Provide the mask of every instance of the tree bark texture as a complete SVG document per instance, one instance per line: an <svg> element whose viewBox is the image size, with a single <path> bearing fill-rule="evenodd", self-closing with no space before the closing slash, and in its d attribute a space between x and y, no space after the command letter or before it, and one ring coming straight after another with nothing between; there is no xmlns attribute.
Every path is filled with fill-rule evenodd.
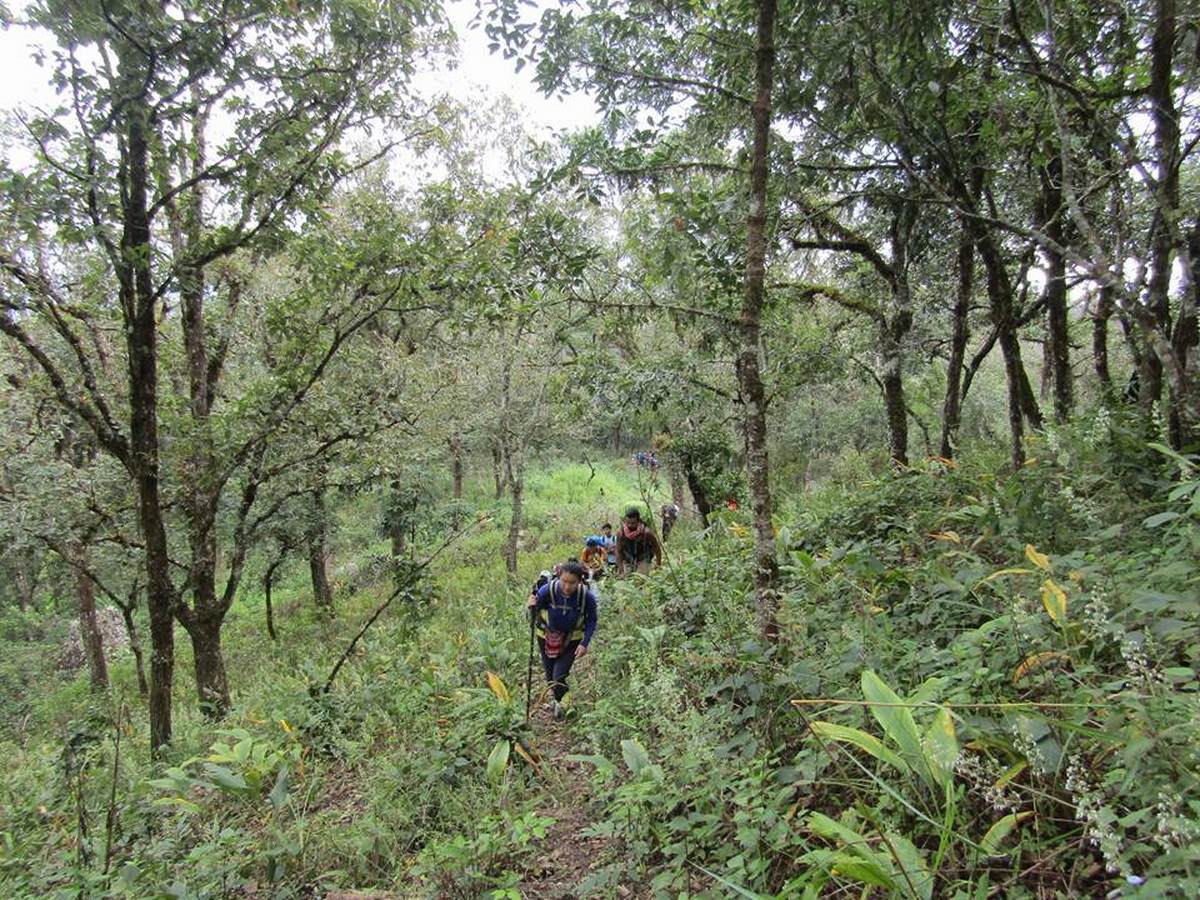
<svg viewBox="0 0 1200 900"><path fill-rule="evenodd" d="M1110 402L1115 398L1115 394L1109 364L1108 339L1108 326L1115 308L1114 297L1114 287L1106 282L1100 286L1097 295L1097 304L1092 320L1092 351L1093 367L1101 387L1103 397Z"/></svg>
<svg viewBox="0 0 1200 900"><path fill-rule="evenodd" d="M957 257L958 284L951 316L952 327L943 411L943 421L940 453L944 459L954 459L962 413L962 378L967 346L970 337L968 316L974 288L975 253L969 227L963 222Z"/></svg>
<svg viewBox="0 0 1200 900"><path fill-rule="evenodd" d="M148 185L148 111L140 96L125 101L125 152L121 174L124 183L123 226L118 267L121 300L126 327L129 375L131 467L137 486L139 518L144 545L151 641L151 685L149 705L152 755L160 755L172 738L171 700L174 665L174 617L179 598L170 577L170 561L160 494L159 443L157 417L158 380L156 299L151 276L151 236L147 205ZM126 80L136 82L139 73L133 72Z"/></svg>
<svg viewBox="0 0 1200 900"><path fill-rule="evenodd" d="M755 99L752 106L752 142L750 172L750 212L747 222L747 261L744 296L739 323L738 384L743 406L747 473L752 512L755 549L754 580L759 634L766 642L776 642L779 637L778 612L778 565L775 542L767 447L767 408L760 364L761 340L761 316L765 298L766 227L768 195L768 155L771 115L771 97L775 56L774 37L776 13L776 0L757 0Z"/></svg>
<svg viewBox="0 0 1200 900"><path fill-rule="evenodd" d="M1068 327L1068 298L1066 257L1058 248L1067 246L1067 231L1063 216L1065 212L1062 183L1062 159L1055 157L1041 170L1043 230L1054 246L1042 247L1047 261L1045 291L1047 315L1047 345L1048 369L1053 387L1054 415L1056 423L1063 424L1070 418L1073 406L1073 388Z"/></svg>
<svg viewBox="0 0 1200 900"><path fill-rule="evenodd" d="M334 604L333 593L329 578L328 517L323 489L312 493L312 518L308 538L308 553L310 574L315 606L327 614L332 613Z"/></svg>
<svg viewBox="0 0 1200 900"><path fill-rule="evenodd" d="M94 584L88 573L88 562L86 546L77 540L69 548L74 579L81 639L88 665L90 684L94 691L103 692L109 685L107 662L104 652L102 635L97 621Z"/></svg>
<svg viewBox="0 0 1200 900"><path fill-rule="evenodd" d="M977 245L985 266L992 319L1002 351L1006 376L1010 432L1010 458L1015 470L1021 468L1025 462L1024 439L1024 412L1027 401L1023 394L1032 392L1022 364L1014 311L1012 292L999 250L990 234L978 235Z"/></svg>
<svg viewBox="0 0 1200 900"><path fill-rule="evenodd" d="M210 719L219 719L226 715L231 705L230 693L227 674L222 652L221 635L223 616L201 616L197 615L186 628L192 645L201 711Z"/></svg>

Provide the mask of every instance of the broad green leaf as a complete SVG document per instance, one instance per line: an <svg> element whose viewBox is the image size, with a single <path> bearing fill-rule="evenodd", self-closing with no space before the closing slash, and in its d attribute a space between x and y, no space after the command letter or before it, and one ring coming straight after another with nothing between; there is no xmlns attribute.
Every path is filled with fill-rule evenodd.
<svg viewBox="0 0 1200 900"><path fill-rule="evenodd" d="M1031 810L1006 815L991 826L980 842L980 846L985 856L994 856L1001 855L1000 845L1019 823L1029 818L1033 815Z"/></svg>
<svg viewBox="0 0 1200 900"><path fill-rule="evenodd" d="M1149 528L1155 528L1181 517L1179 512L1167 511L1150 516L1143 520L1143 526Z"/></svg>
<svg viewBox="0 0 1200 900"><path fill-rule="evenodd" d="M952 781L954 764L957 758L959 750L954 723L948 708L941 706L924 738L923 742L930 771L941 786L945 787Z"/></svg>
<svg viewBox="0 0 1200 900"><path fill-rule="evenodd" d="M126 862L118 872L117 879L120 885L128 890L142 876L142 871L134 862Z"/></svg>
<svg viewBox="0 0 1200 900"><path fill-rule="evenodd" d="M1026 544L1025 549L1025 555L1030 562L1048 574L1052 571L1048 556L1037 551L1032 544Z"/></svg>
<svg viewBox="0 0 1200 900"><path fill-rule="evenodd" d="M871 670L864 670L861 679L863 695L871 704L871 712L883 729L887 737L899 747L901 755L909 765L916 769L930 787L934 787L936 782L926 763L919 732L911 712L898 695Z"/></svg>
<svg viewBox="0 0 1200 900"><path fill-rule="evenodd" d="M843 854L835 858L831 871L835 875L884 888L893 891L899 890L899 886L877 855L866 856Z"/></svg>
<svg viewBox="0 0 1200 900"><path fill-rule="evenodd" d="M909 772L909 768L902 758L883 744L879 739L866 732L853 728L822 721L811 722L810 728L818 737L853 744L876 758L897 768L905 773Z"/></svg>
<svg viewBox="0 0 1200 900"><path fill-rule="evenodd" d="M245 779L240 775L222 766L211 763L205 763L203 767L205 772L219 788L225 791L242 792L247 792L249 787Z"/></svg>
<svg viewBox="0 0 1200 900"><path fill-rule="evenodd" d="M925 859L911 841L901 835L889 832L886 840L880 849L886 849L892 856L898 868L894 881L906 896L912 896L920 900L931 900L934 886L934 880Z"/></svg>
<svg viewBox="0 0 1200 900"><path fill-rule="evenodd" d="M486 768L487 777L493 781L498 781L503 777L507 767L511 751L511 745L508 739L502 737L495 745L488 758Z"/></svg>
<svg viewBox="0 0 1200 900"><path fill-rule="evenodd" d="M868 840L865 836L824 814L816 811L811 811L805 821L807 825L812 832L828 840L834 840L851 847L863 846L869 849Z"/></svg>
<svg viewBox="0 0 1200 900"><path fill-rule="evenodd" d="M270 793L269 798L276 816L279 815L289 795L289 773L286 765L281 765L273 788Z"/></svg>
<svg viewBox="0 0 1200 900"><path fill-rule="evenodd" d="M622 754L624 761L635 777L645 768L650 765L650 760L645 750L636 739L626 739L621 741Z"/></svg>
<svg viewBox="0 0 1200 900"><path fill-rule="evenodd" d="M1042 596L1044 606L1051 619L1055 624L1062 625L1066 623L1067 615L1067 597L1064 591L1051 579L1046 579L1042 586Z"/></svg>

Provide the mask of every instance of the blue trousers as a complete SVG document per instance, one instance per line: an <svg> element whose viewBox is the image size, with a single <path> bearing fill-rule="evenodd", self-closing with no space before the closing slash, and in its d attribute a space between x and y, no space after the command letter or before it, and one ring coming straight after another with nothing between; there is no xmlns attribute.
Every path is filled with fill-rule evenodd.
<svg viewBox="0 0 1200 900"><path fill-rule="evenodd" d="M568 691L566 681L573 663L575 650L582 641L577 640L564 642L562 650L558 656L554 658L547 657L545 649L545 640L539 636L538 643L547 682L551 683L555 701L561 701Z"/></svg>

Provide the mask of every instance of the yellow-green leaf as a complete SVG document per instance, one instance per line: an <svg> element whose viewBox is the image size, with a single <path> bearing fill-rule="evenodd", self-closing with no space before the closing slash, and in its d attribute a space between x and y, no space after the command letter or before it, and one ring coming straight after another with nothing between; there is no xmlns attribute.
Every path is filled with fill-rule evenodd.
<svg viewBox="0 0 1200 900"><path fill-rule="evenodd" d="M1051 570L1050 562L1048 556L1039 552L1030 544L1026 544L1025 549L1025 554L1029 561L1040 569L1049 574Z"/></svg>
<svg viewBox="0 0 1200 900"><path fill-rule="evenodd" d="M1027 657L1016 669L1013 676L1013 683L1018 684L1030 672L1051 661L1058 660L1070 660L1070 654L1060 651L1043 651Z"/></svg>
<svg viewBox="0 0 1200 900"><path fill-rule="evenodd" d="M853 728L822 721L811 722L810 728L814 734L826 739L853 744L878 759L895 767L905 773L909 772L909 767L900 756L888 748L878 739L869 733Z"/></svg>
<svg viewBox="0 0 1200 900"><path fill-rule="evenodd" d="M1067 613L1067 597L1064 591L1051 579L1046 579L1042 586L1042 593L1043 603L1047 612L1054 623L1060 625L1066 623Z"/></svg>
<svg viewBox="0 0 1200 900"><path fill-rule="evenodd" d="M534 755L535 751L532 752L528 749L520 742L516 742L513 746L519 756L525 760L534 770L535 774L540 778L543 774L537 760Z"/></svg>
<svg viewBox="0 0 1200 900"><path fill-rule="evenodd" d="M948 530L940 533L933 533L929 535L932 540L948 541L957 544L962 544L962 539L954 530Z"/></svg>
<svg viewBox="0 0 1200 900"><path fill-rule="evenodd" d="M1034 814L1031 810L1006 815L993 824L980 842L980 846L985 856L995 856L1000 855L1000 845L1019 823L1029 818Z"/></svg>
<svg viewBox="0 0 1200 900"><path fill-rule="evenodd" d="M489 687L492 692L501 702L506 704L510 702L510 694L502 679L494 672L488 671L486 675Z"/></svg>
<svg viewBox="0 0 1200 900"><path fill-rule="evenodd" d="M507 768L511 750L510 742L503 737L495 745L488 758L486 772L489 779L496 782L502 778Z"/></svg>
<svg viewBox="0 0 1200 900"><path fill-rule="evenodd" d="M950 784L953 776L953 769L959 750L954 723L948 708L941 706L924 738L923 743L926 758L932 775L943 788Z"/></svg>

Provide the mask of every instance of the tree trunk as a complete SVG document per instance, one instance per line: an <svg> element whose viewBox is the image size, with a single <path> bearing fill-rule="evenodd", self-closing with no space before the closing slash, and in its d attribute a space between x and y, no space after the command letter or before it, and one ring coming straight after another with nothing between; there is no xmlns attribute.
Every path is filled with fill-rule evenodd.
<svg viewBox="0 0 1200 900"><path fill-rule="evenodd" d="M779 639L778 610L778 565L775 542L767 449L766 400L760 369L761 335L761 314L765 298L765 283L768 158L771 112L771 96L775 55L774 41L776 0L757 0L756 88L752 111L752 148L750 168L750 213L747 220L747 261L743 302L739 323L738 385L743 405L748 481L752 510L755 549L754 580L759 634L764 641L775 642Z"/></svg>
<svg viewBox="0 0 1200 900"><path fill-rule="evenodd" d="M499 444L494 443L491 448L493 468L494 488L494 499L498 500L502 498L504 490L503 465L502 454Z"/></svg>
<svg viewBox="0 0 1200 900"><path fill-rule="evenodd" d="M207 718L214 720L223 718L228 712L231 705L230 691L221 646L221 629L223 617L196 615L185 627L191 640L201 710Z"/></svg>
<svg viewBox="0 0 1200 900"><path fill-rule="evenodd" d="M451 455L453 486L453 499L460 502L463 497L464 465L462 447L459 441L452 439L449 444Z"/></svg>
<svg viewBox="0 0 1200 900"><path fill-rule="evenodd" d="M948 460L954 458L961 421L961 393L963 369L968 341L970 336L968 315L974 287L975 253L969 227L964 222L960 236L957 261L958 271L958 286L952 313L952 331L943 408L943 418L941 456Z"/></svg>
<svg viewBox="0 0 1200 900"><path fill-rule="evenodd" d="M1062 252L1051 246L1042 248L1047 260L1045 295L1047 311L1047 344L1048 370L1053 387L1055 422L1063 425L1070 417L1073 406L1073 391L1068 328L1068 300L1066 259ZM1041 170L1043 230L1056 247L1066 247L1066 229L1062 216L1065 211L1062 188L1062 159L1055 157Z"/></svg>
<svg viewBox="0 0 1200 900"><path fill-rule="evenodd" d="M1015 349L1018 359L1019 397L1022 413L1027 423L1032 430L1039 431L1044 427L1044 419L1039 406L1036 394L1032 389L1032 385L1020 356L1019 334L1017 332L1017 327L1014 323L1012 334L1015 341ZM1002 350L1004 353L1004 346L1002 342Z"/></svg>
<svg viewBox="0 0 1200 900"><path fill-rule="evenodd" d="M987 284L992 317L1003 355L1007 383L1010 432L1010 458L1014 469L1020 469L1025 463L1023 416L1026 400L1024 393L1032 393L1021 361L1019 341L1017 334L1011 287L998 248L990 235L981 234L977 243L987 274Z"/></svg>
<svg viewBox="0 0 1200 900"><path fill-rule="evenodd" d="M130 647L135 659L135 666L139 689L139 694L144 697L149 694L149 686L145 672L143 650L133 614L137 604L138 585L135 583L130 592L130 597L127 603L118 602L129 641Z"/></svg>
<svg viewBox="0 0 1200 900"><path fill-rule="evenodd" d="M263 579L265 614L267 631L270 638L273 642L278 643L279 638L275 627L272 598L272 591L276 573L285 560L285 550L281 548L279 555L273 560L264 574Z"/></svg>
<svg viewBox="0 0 1200 900"><path fill-rule="evenodd" d="M523 477L510 477L508 484L511 497L511 519L505 549L505 564L508 577L515 581L518 574L518 561L520 536L523 525Z"/></svg>
<svg viewBox="0 0 1200 900"><path fill-rule="evenodd" d="M174 611L179 599L170 577L170 559L161 502L157 425L157 332L156 297L151 276L151 237L147 203L148 179L148 139L146 128L149 113L140 97L126 100L124 114L126 118L123 221L119 267L120 294L126 326L129 378L131 469L136 482L147 579L147 602L151 633L150 743L152 756L159 757L172 738L172 695L174 660ZM122 59L122 72L131 83L142 77L126 60Z"/></svg>
<svg viewBox="0 0 1200 900"><path fill-rule="evenodd" d="M700 517L702 526L707 529L712 511L712 504L706 493L690 459L684 459L682 464L685 478L695 506Z"/></svg>
<svg viewBox="0 0 1200 900"><path fill-rule="evenodd" d="M1169 291L1175 247L1174 231L1178 226L1179 188L1180 130L1172 83L1176 20L1175 0L1155 0L1154 9L1155 15L1150 57L1150 74L1148 95L1151 102L1157 169L1157 188L1150 236L1149 273L1145 303L1136 317L1143 333L1143 354L1139 371L1139 404L1148 413L1161 398L1165 361L1159 349L1172 329Z"/></svg>
<svg viewBox="0 0 1200 900"><path fill-rule="evenodd" d="M88 664L90 683L93 691L102 692L108 688L109 680L103 642L96 615L94 585L87 571L88 560L86 547L76 540L68 549L74 575L81 641Z"/></svg>
<svg viewBox="0 0 1200 900"><path fill-rule="evenodd" d="M1101 388L1102 396L1110 403L1115 397L1109 364L1108 343L1108 324L1114 310L1113 287L1107 283L1098 288L1097 305L1092 324L1092 349L1093 367Z"/></svg>
<svg viewBox="0 0 1200 900"><path fill-rule="evenodd" d="M328 575L329 559L327 544L328 519L323 490L313 491L313 517L308 536L308 556L314 602L318 609L328 615L333 613L334 599Z"/></svg>

